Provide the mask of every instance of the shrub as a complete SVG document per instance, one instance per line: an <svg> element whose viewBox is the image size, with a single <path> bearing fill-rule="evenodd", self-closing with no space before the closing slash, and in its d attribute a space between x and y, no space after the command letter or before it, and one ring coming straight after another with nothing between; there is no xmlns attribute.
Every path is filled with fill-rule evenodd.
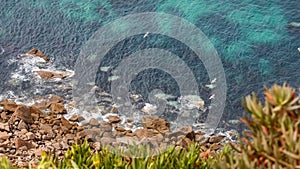
<svg viewBox="0 0 300 169"><path fill-rule="evenodd" d="M300 121L300 114L299 116L300 104L299 98L294 89L284 83L283 86L275 85L270 89L265 88L265 104L263 105L258 99L255 93L243 99L243 105L250 114L252 118L242 118L241 121L247 125L250 131L244 133L244 137L240 139L240 143L239 147L233 147L238 152L229 152L224 154L222 158L226 160L218 163L217 168L294 168L300 168L300 135L299 131Z"/></svg>

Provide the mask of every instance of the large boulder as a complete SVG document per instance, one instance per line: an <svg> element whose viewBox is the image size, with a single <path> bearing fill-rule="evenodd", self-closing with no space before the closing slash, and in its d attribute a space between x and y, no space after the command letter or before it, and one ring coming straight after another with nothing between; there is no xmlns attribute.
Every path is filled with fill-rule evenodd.
<svg viewBox="0 0 300 169"><path fill-rule="evenodd" d="M32 117L31 114L31 108L27 106L23 105L18 106L17 108L11 117L8 122L10 125L14 124L14 122L18 120L21 121L21 120L25 122L27 124L32 124L34 122Z"/></svg>

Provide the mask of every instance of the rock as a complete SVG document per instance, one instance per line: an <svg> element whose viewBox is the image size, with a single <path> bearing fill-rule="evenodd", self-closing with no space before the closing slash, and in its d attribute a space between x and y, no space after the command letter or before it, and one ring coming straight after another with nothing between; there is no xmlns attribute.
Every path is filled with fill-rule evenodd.
<svg viewBox="0 0 300 169"><path fill-rule="evenodd" d="M210 146L210 150L215 151L216 151L222 147L221 145L214 143Z"/></svg>
<svg viewBox="0 0 300 169"><path fill-rule="evenodd" d="M27 129L23 129L21 130L22 136L24 139L25 137L24 138L25 134L29 131Z"/></svg>
<svg viewBox="0 0 300 169"><path fill-rule="evenodd" d="M190 144L191 146L192 142L189 138L185 138L176 143L176 145L180 146L186 149L189 147Z"/></svg>
<svg viewBox="0 0 300 169"><path fill-rule="evenodd" d="M37 73L42 79L49 80L55 78L63 79L67 77L69 77L73 74L72 73L64 71L59 71L43 70L37 70L39 71L34 71L34 73Z"/></svg>
<svg viewBox="0 0 300 169"><path fill-rule="evenodd" d="M90 125L93 126L99 126L99 124L98 120L94 119L96 118L91 118L89 122Z"/></svg>
<svg viewBox="0 0 300 169"><path fill-rule="evenodd" d="M8 116L6 111L5 111L1 112L1 113L0 117L1 115L1 119L3 119L5 121L9 119L9 116Z"/></svg>
<svg viewBox="0 0 300 169"><path fill-rule="evenodd" d="M149 139L150 141L153 140L157 141L158 142L162 142L164 138L162 134L158 133L160 134L157 134Z"/></svg>
<svg viewBox="0 0 300 169"><path fill-rule="evenodd" d="M0 140L7 140L10 136L7 132L0 132Z"/></svg>
<svg viewBox="0 0 300 169"><path fill-rule="evenodd" d="M155 130L149 129L138 129L136 130L135 130L134 134L139 138L147 138L152 137L158 134L159 134L159 132Z"/></svg>
<svg viewBox="0 0 300 169"><path fill-rule="evenodd" d="M118 111L118 107L113 105L111 109L111 113L116 113Z"/></svg>
<svg viewBox="0 0 300 169"><path fill-rule="evenodd" d="M69 120L69 121L74 122L80 122L85 120L84 117L83 117L80 115L75 114L73 115L72 115L70 119Z"/></svg>
<svg viewBox="0 0 300 169"><path fill-rule="evenodd" d="M38 100L40 101L36 101L34 104L34 106L41 110L43 110L47 109L50 105L46 100Z"/></svg>
<svg viewBox="0 0 300 169"><path fill-rule="evenodd" d="M144 128L149 129L154 129L160 132L165 132L169 131L170 124L164 119L160 118L157 116L143 116L142 119L142 124Z"/></svg>
<svg viewBox="0 0 300 169"><path fill-rule="evenodd" d="M135 120L132 119L127 119L127 123L131 123Z"/></svg>
<svg viewBox="0 0 300 169"><path fill-rule="evenodd" d="M36 48L34 48L32 49L25 54L27 54L32 55L36 57L39 57L43 59L47 62L50 60L45 54Z"/></svg>
<svg viewBox="0 0 300 169"><path fill-rule="evenodd" d="M107 117L110 123L118 123L122 120L117 116L109 116Z"/></svg>
<svg viewBox="0 0 300 169"><path fill-rule="evenodd" d="M31 116L32 116L34 121L38 121L39 118L44 116L44 113L39 109L35 106L30 106L30 108Z"/></svg>
<svg viewBox="0 0 300 169"><path fill-rule="evenodd" d="M84 130L79 132L75 135L79 138L80 139L81 139L87 136L89 134Z"/></svg>
<svg viewBox="0 0 300 169"><path fill-rule="evenodd" d="M23 105L20 105L15 111L9 120L9 124L13 124L16 120L22 120L27 124L31 124L33 123L33 119L31 115L31 108Z"/></svg>
<svg viewBox="0 0 300 169"><path fill-rule="evenodd" d="M226 136L219 135L217 136L213 136L209 138L209 143L217 143L224 139L225 137Z"/></svg>
<svg viewBox="0 0 300 169"><path fill-rule="evenodd" d="M20 131L24 130L28 130L29 128L27 124L22 120L19 122L17 129L18 127L18 130L22 130Z"/></svg>
<svg viewBox="0 0 300 169"><path fill-rule="evenodd" d="M63 101L64 101L62 97L59 96L54 94L50 94L48 98L48 102L53 103L63 103Z"/></svg>
<svg viewBox="0 0 300 169"><path fill-rule="evenodd" d="M60 144L61 145L63 150L67 150L69 146L68 145L66 141L61 141Z"/></svg>
<svg viewBox="0 0 300 169"><path fill-rule="evenodd" d="M43 79L49 80L53 78L54 78L54 73L47 71L33 71L36 73Z"/></svg>
<svg viewBox="0 0 300 169"><path fill-rule="evenodd" d="M125 132L127 130L123 128L124 127L116 126L115 129L116 131L121 132Z"/></svg>
<svg viewBox="0 0 300 169"><path fill-rule="evenodd" d="M1 101L0 104L1 105L3 106L4 111L14 112L16 110L18 106L18 104L15 104L17 103L13 100L12 100L5 99Z"/></svg>
<svg viewBox="0 0 300 169"><path fill-rule="evenodd" d="M192 109L204 109L205 104L203 100L199 96L195 95L188 95L186 96L181 96L178 100L181 105L182 108L185 109L191 110Z"/></svg>
<svg viewBox="0 0 300 169"><path fill-rule="evenodd" d="M184 136L192 140L195 140L195 134L191 126L183 126L183 127L176 131L170 133L166 133L166 136L170 138L173 137Z"/></svg>
<svg viewBox="0 0 300 169"><path fill-rule="evenodd" d="M157 106L147 103L145 103L145 105L141 110L141 111L150 115L156 114L157 112Z"/></svg>
<svg viewBox="0 0 300 169"><path fill-rule="evenodd" d="M92 137L98 136L102 136L105 131L101 128L94 128L90 129L87 129L77 133L77 137L80 138L82 138L88 135Z"/></svg>
<svg viewBox="0 0 300 169"><path fill-rule="evenodd" d="M26 151L29 149L25 146L23 146L19 148L19 150Z"/></svg>
<svg viewBox="0 0 300 169"><path fill-rule="evenodd" d="M100 151L101 150L101 146L100 142L95 142L93 143L92 144L92 149L93 147L96 151Z"/></svg>
<svg viewBox="0 0 300 169"><path fill-rule="evenodd" d="M183 132L186 138L188 138L193 141L195 140L195 135L196 137L194 130L193 132L193 128L190 126L185 126L179 129L179 130Z"/></svg>
<svg viewBox="0 0 300 169"><path fill-rule="evenodd" d="M197 134L195 136L195 142L200 142L200 141L202 138L202 136Z"/></svg>
<svg viewBox="0 0 300 169"><path fill-rule="evenodd" d="M61 103L51 103L50 108L51 112L55 114L66 114L67 113L66 109L65 109L63 104Z"/></svg>
<svg viewBox="0 0 300 169"><path fill-rule="evenodd" d="M25 134L29 140L34 140L35 139L35 135L31 132L29 132Z"/></svg>
<svg viewBox="0 0 300 169"><path fill-rule="evenodd" d="M14 140L15 146L18 150L19 148L25 146L29 149L34 148L34 145L28 142L23 140L24 139L16 138Z"/></svg>
<svg viewBox="0 0 300 169"><path fill-rule="evenodd" d="M40 133L42 134L46 134L53 135L54 134L51 126L47 124L40 124Z"/></svg>
<svg viewBox="0 0 300 169"><path fill-rule="evenodd" d="M139 140L138 139L126 136L122 137L117 137L116 140L117 143L128 144L129 145L138 144L139 142Z"/></svg>
<svg viewBox="0 0 300 169"><path fill-rule="evenodd" d="M3 99L5 100L0 101L0 105L3 106L4 111L14 112L17 108L18 107L18 103L17 105L14 100L8 99Z"/></svg>
<svg viewBox="0 0 300 169"><path fill-rule="evenodd" d="M0 131L5 131L9 132L10 130L9 131L9 127L8 123L0 123Z"/></svg>
<svg viewBox="0 0 300 169"><path fill-rule="evenodd" d="M51 95L41 97L37 97L36 96L34 105L39 109L43 109L44 110L50 107L51 103L63 103L64 100L61 97L54 94L49 94Z"/></svg>
<svg viewBox="0 0 300 169"><path fill-rule="evenodd" d="M116 142L116 139L109 137L102 137L100 142L102 143L100 144L108 145L114 143L112 142Z"/></svg>
<svg viewBox="0 0 300 169"><path fill-rule="evenodd" d="M76 138L74 134L66 134L64 138L67 140L75 140L75 138Z"/></svg>
<svg viewBox="0 0 300 169"><path fill-rule="evenodd" d="M57 150L59 150L63 147L60 145L61 144L57 142L51 145Z"/></svg>
<svg viewBox="0 0 300 169"><path fill-rule="evenodd" d="M70 130L73 126L71 123L62 116L61 119L61 121L62 125L66 127Z"/></svg>

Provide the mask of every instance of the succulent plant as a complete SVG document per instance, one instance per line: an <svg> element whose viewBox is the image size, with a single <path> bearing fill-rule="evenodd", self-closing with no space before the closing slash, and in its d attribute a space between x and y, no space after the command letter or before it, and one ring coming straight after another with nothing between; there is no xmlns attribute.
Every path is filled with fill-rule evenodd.
<svg viewBox="0 0 300 169"><path fill-rule="evenodd" d="M282 87L276 84L270 89L265 86L265 104L263 105L258 99L255 93L243 99L243 105L250 114L251 118L246 117L241 119L248 127L250 131L244 133L244 137L240 139L240 147L233 147L237 152L230 152L224 155L226 162L222 161L219 164L217 168L226 168L250 168L300 168L300 135L299 131L300 123L300 114L299 116L300 104L299 97L293 88L284 83Z"/></svg>

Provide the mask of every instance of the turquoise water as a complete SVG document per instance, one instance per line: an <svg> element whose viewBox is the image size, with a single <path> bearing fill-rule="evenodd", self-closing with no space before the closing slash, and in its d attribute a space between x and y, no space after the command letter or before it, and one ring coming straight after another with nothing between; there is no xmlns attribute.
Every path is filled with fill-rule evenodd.
<svg viewBox="0 0 300 169"><path fill-rule="evenodd" d="M179 16L194 24L204 32L214 45L220 56L225 70L228 89L227 104L224 115L224 120L239 118L243 113L240 103L241 97L247 95L252 91L261 92L263 84L281 83L285 81L294 86L300 86L299 70L300 54L297 49L300 45L300 27L288 26L292 22L300 22L300 4L295 0L283 1L277 0L267 1L263 0L249 1L227 0L221 1L209 0L87 0L11 0L2 0L0 8L0 46L5 50L0 55L1 60L0 65L1 90L4 91L11 88L6 82L15 65L8 65L7 60L34 47L38 48L55 59L55 64L72 69L78 56L80 48L99 27L115 19L128 14L143 12L163 12ZM146 41L139 36L127 39L119 46L115 47L108 60L113 62L115 56L125 55L136 50L158 46L166 49L170 47L173 52L180 51L173 40L166 37L157 36L152 36ZM200 72L198 76L205 80L198 82L203 85L209 81L204 72ZM201 89L201 94L205 97L209 96L209 92ZM176 93L176 87L167 86L170 92ZM170 31L169 25L164 25L165 31ZM147 89L135 89L142 92ZM182 46L181 50L188 50ZM196 69L202 70L201 66ZM137 79L136 85L140 84ZM156 72L153 74L164 74Z"/></svg>

